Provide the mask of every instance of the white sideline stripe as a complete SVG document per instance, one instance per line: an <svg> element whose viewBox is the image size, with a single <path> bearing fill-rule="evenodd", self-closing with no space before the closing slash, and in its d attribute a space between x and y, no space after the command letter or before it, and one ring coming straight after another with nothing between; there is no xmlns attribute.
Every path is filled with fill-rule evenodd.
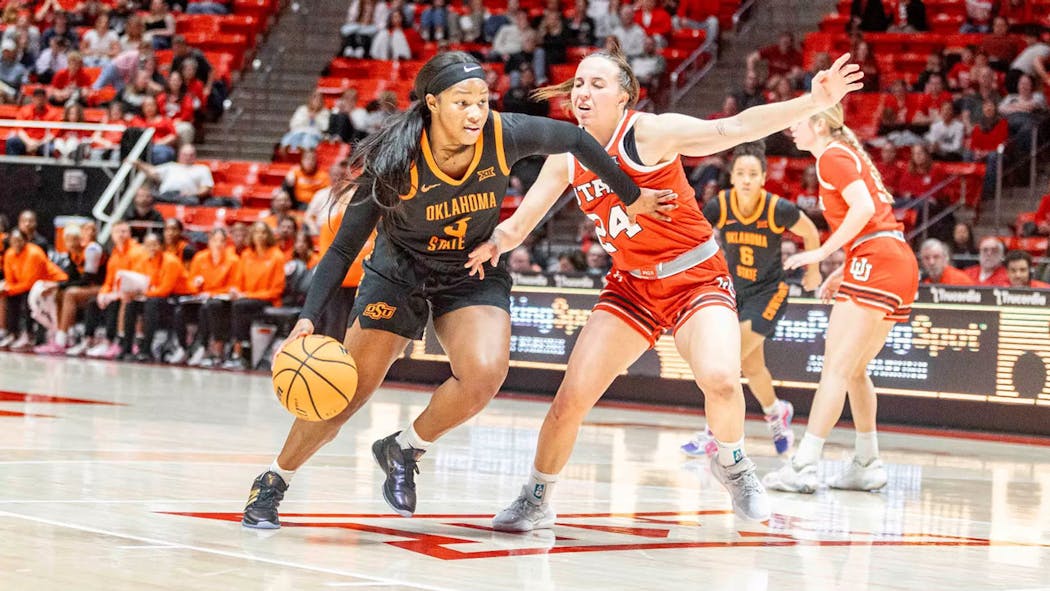
<svg viewBox="0 0 1050 591"><path fill-rule="evenodd" d="M452 589L369 575L354 572L250 555L245 553L234 552L192 545L121 533L108 530L4 511L0 511L0 516L19 519L91 533L172 548L183 549L232 558L240 559L339 576L358 578L390 586L401 586L432 591L453 591ZM229 523L232 526L243 527L239 524Z"/></svg>

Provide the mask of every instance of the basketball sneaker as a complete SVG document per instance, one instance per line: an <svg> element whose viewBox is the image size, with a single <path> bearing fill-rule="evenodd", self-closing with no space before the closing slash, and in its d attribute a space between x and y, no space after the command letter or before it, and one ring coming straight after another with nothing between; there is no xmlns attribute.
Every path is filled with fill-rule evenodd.
<svg viewBox="0 0 1050 591"><path fill-rule="evenodd" d="M165 355L163 356L164 362L171 364L182 364L186 360L187 356L186 350L181 345L176 345L175 348Z"/></svg>
<svg viewBox="0 0 1050 591"><path fill-rule="evenodd" d="M414 481L414 475L419 473L417 462L425 451L412 448L402 450L396 439L398 432L385 438L375 441L372 447L373 455L379 466L386 475L383 490L384 499L393 510L403 517L410 517L414 514L416 506L416 489Z"/></svg>
<svg viewBox="0 0 1050 591"><path fill-rule="evenodd" d="M771 510L767 494L757 475L755 464L746 456L731 466L722 466L718 461L718 452L709 454L712 474L727 490L731 495L734 512L740 518L757 521L764 521L769 519Z"/></svg>
<svg viewBox="0 0 1050 591"><path fill-rule="evenodd" d="M692 440L681 446L681 450L688 456L695 457L706 455L711 455L717 452L717 443L712 432L708 426L704 431L698 431Z"/></svg>
<svg viewBox="0 0 1050 591"><path fill-rule="evenodd" d="M494 517L492 523L494 530L504 532L522 533L540 529L552 529L557 516L548 502L538 505L529 501L524 486L520 495L513 503Z"/></svg>
<svg viewBox="0 0 1050 591"><path fill-rule="evenodd" d="M888 481L888 474L881 460L877 458L872 460L865 465L860 463L855 456L843 472L828 480L828 484L831 488L847 490L868 491L874 491L885 487Z"/></svg>
<svg viewBox="0 0 1050 591"><path fill-rule="evenodd" d="M793 406L790 402L783 400L777 400L774 412L765 416L766 423L772 435L775 448L778 455L784 454L790 450L794 441L794 435L790 427L791 421L793 417Z"/></svg>
<svg viewBox="0 0 1050 591"><path fill-rule="evenodd" d="M9 333L5 333L0 339L0 349L6 349L15 341L16 335Z"/></svg>
<svg viewBox="0 0 1050 591"><path fill-rule="evenodd" d="M280 475L272 471L267 471L257 477L253 483L247 503L244 510L242 521L243 526L256 529L280 529L280 523L277 508L287 490L288 486Z"/></svg>
<svg viewBox="0 0 1050 591"><path fill-rule="evenodd" d="M50 342L33 348L34 353L42 355L62 355L66 352L66 348L54 342Z"/></svg>
<svg viewBox="0 0 1050 591"><path fill-rule="evenodd" d="M191 352L187 361L187 365L193 367L201 366L207 355L207 351L205 347L197 345L191 349Z"/></svg>
<svg viewBox="0 0 1050 591"><path fill-rule="evenodd" d="M814 463L797 469L790 458L777 470L764 475L763 482L767 487L773 490L806 494L811 494L815 493L819 485L817 474L817 468Z"/></svg>

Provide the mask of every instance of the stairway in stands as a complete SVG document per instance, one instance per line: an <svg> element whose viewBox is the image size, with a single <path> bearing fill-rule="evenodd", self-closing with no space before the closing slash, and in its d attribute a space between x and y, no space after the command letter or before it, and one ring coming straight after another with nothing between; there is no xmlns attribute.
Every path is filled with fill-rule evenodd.
<svg viewBox="0 0 1050 591"><path fill-rule="evenodd" d="M288 122L295 108L304 103L316 87L321 70L337 52L341 43L337 27L345 20L347 4L322 0L295 0L284 9L263 46L230 97L230 106L221 121L207 125L204 144L198 146L199 157L263 161L270 162L274 147L288 127Z"/></svg>
<svg viewBox="0 0 1050 591"><path fill-rule="evenodd" d="M677 110L690 115L705 117L720 110L727 91L734 92L742 87L748 54L757 48L776 43L781 31L793 31L800 47L805 33L816 30L824 14L835 11L836 0L756 0L749 25L743 33L738 35L731 31L724 31L722 35L723 42L717 64L706 76L678 105Z"/></svg>

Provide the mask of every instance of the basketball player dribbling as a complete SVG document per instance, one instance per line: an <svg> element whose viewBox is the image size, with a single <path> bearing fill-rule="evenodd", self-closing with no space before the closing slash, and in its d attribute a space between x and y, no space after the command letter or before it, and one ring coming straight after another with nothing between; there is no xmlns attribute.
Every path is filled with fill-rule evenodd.
<svg viewBox="0 0 1050 591"><path fill-rule="evenodd" d="M463 268L469 251L492 235L509 181L510 166L525 156L572 152L600 175L623 198L618 203L635 214L648 214L674 205L661 202L675 198L670 191L641 191L588 134L567 123L517 114L490 113L483 66L463 52L445 52L426 62L414 83L418 102L356 148L351 168L362 172L353 184L358 189L333 242L317 268L302 314L285 343L312 333L325 305L342 283L351 264L381 219L372 256L368 259L351 314L354 319L344 343L357 365L358 385L347 410L322 423L296 420L277 459L254 481L242 522L247 527L272 529L280 526L278 508L294 472L337 434L344 423L367 402L409 342L420 337L432 313L436 333L449 358L453 377L437 388L426 408L411 425L372 444L372 453L385 475L383 498L399 515L412 516L416 506L415 476L419 459L435 439L481 411L503 383L509 362L510 324L509 309L511 280L507 271L499 268L480 281Z"/></svg>
<svg viewBox="0 0 1050 591"><path fill-rule="evenodd" d="M699 210L680 161L680 155L699 156L716 153L779 130L837 103L847 92L861 88L862 73L843 56L814 79L814 93L789 101L753 108L729 119L706 121L678 114L655 115L633 111L640 87L624 56L616 49L590 55L581 62L573 79L536 93L543 98L568 94L577 120L638 183L673 188L680 197L669 221L648 218L632 222L615 198L615 192L573 157L548 157L539 178L515 214L497 226L491 239L471 253L472 272L482 270L487 262L495 265L500 253L514 249L534 227L549 206L545 199L571 185L582 211L595 222L597 236L614 261L606 285L571 353L566 374L541 428L532 474L518 498L492 520L495 530L522 531L552 527L556 515L549 502L557 476L567 463L583 419L610 384L669 329L679 350L705 394L705 409L719 449L711 457L712 472L730 493L735 514L747 519L764 520L770 515L768 498L744 449L744 400L740 380L740 338L732 281L709 225Z"/></svg>
<svg viewBox="0 0 1050 591"><path fill-rule="evenodd" d="M854 457L845 471L827 482L833 488L870 491L882 488L887 484L887 474L879 457L876 428L877 398L866 366L881 351L895 322L907 322L918 287L918 264L893 213L893 196L886 190L879 173L853 132L845 125L842 105L836 105L792 127L793 140L799 149L811 152L817 159L820 201L832 233L821 247L791 256L784 264L789 269L818 263L842 247L848 253L844 264L825 279L819 294L826 301L834 299L827 330L821 378L809 412L807 430L794 456L779 469L766 475L763 482L773 490L813 494L818 487L817 467L825 441L840 416L847 393L856 433Z"/></svg>
<svg viewBox="0 0 1050 591"><path fill-rule="evenodd" d="M763 145L757 142L740 146L735 150L730 166L732 189L721 192L704 206L703 215L721 234L729 270L733 280L740 323L742 373L748 380L749 388L761 405L777 454L784 454L791 448L794 436L790 428L793 411L792 403L777 398L765 360L764 349L765 340L772 335L786 308L788 289L781 261L781 243L785 229L801 237L807 249L814 249L820 246L819 233L814 223L793 203L765 190L766 162ZM709 429L704 429L682 447L683 452L692 456L714 453L718 447ZM819 265L815 263L807 266L803 281L804 290L813 291L821 284Z"/></svg>

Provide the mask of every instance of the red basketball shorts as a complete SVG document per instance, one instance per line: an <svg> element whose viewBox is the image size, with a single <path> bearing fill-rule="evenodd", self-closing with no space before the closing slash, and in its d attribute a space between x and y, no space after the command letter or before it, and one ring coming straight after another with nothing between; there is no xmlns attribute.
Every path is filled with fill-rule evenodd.
<svg viewBox="0 0 1050 591"><path fill-rule="evenodd" d="M852 300L859 305L885 312L885 319L900 322L908 321L918 287L919 275L917 261L909 246L903 241L888 237L882 237L866 241L851 250L844 264L843 281L836 296L837 300Z"/></svg>
<svg viewBox="0 0 1050 591"><path fill-rule="evenodd" d="M669 330L673 333L699 309L714 305L726 307L736 313L735 293L723 254L719 253L691 268L663 279L643 279L614 269L607 277L608 282L593 310L602 310L617 316L647 339L652 347L664 332Z"/></svg>

